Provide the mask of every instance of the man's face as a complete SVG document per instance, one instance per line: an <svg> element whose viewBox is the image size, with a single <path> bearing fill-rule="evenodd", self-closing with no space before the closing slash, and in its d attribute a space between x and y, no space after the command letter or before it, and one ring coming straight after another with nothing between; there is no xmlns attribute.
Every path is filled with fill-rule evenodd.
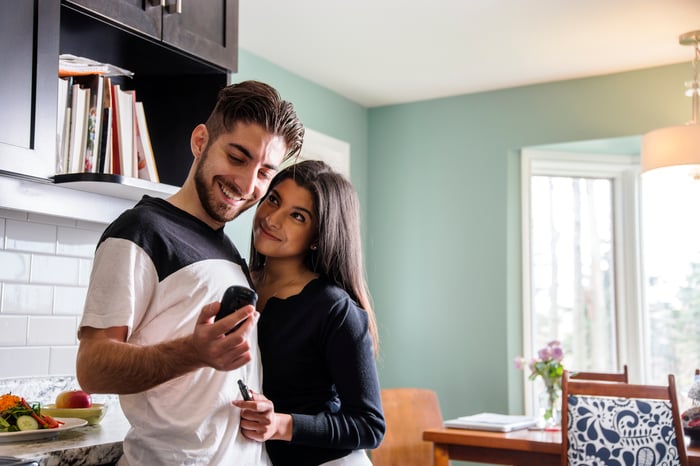
<svg viewBox="0 0 700 466"><path fill-rule="evenodd" d="M222 226L233 219L252 206L264 195L271 180L275 175L287 149L283 137L272 135L256 124L247 124L238 122L231 131L222 133L216 140L208 140L198 158L195 174L195 186L203 209L215 224Z"/></svg>

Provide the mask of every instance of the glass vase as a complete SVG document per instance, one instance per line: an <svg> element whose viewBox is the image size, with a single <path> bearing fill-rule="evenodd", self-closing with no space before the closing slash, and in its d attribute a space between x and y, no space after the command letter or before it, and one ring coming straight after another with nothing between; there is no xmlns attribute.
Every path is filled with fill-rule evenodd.
<svg viewBox="0 0 700 466"><path fill-rule="evenodd" d="M550 427L555 427L560 426L561 420L561 411L562 407L561 400L561 389L559 384L554 381L551 382L545 381L545 389L540 396L540 412L544 422L545 428Z"/></svg>

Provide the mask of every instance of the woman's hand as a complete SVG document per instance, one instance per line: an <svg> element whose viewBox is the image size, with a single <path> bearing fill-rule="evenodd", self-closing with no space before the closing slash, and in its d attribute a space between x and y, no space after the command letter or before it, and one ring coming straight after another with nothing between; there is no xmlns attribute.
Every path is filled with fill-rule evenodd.
<svg viewBox="0 0 700 466"><path fill-rule="evenodd" d="M251 393L253 397L253 401L235 400L231 403L242 410L240 414L241 419L240 426L242 434L249 439L261 442L272 439L290 441L292 436L292 420L291 416L287 414L275 413L273 403L261 394L254 393L251 389Z"/></svg>

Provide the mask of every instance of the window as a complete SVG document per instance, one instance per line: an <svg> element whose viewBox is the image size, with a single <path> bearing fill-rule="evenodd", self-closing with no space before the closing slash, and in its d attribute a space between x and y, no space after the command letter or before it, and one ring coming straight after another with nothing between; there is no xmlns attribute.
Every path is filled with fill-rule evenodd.
<svg viewBox="0 0 700 466"><path fill-rule="evenodd" d="M544 151L525 150L522 155L523 288L525 354L532 355L551 340L560 340L566 352L565 366L570 370L617 371L625 362L632 372L643 363L637 357L640 353L642 332L632 330L640 327L639 302L640 289L637 259L639 246L638 223L638 161L637 157L575 155ZM532 393L527 393L528 412L532 412ZM526 384L526 390L532 391L531 384Z"/></svg>
<svg viewBox="0 0 700 466"><path fill-rule="evenodd" d="M642 223L643 241L642 256L644 260L645 280L644 288L647 314L646 332L650 335L649 344L645 349L647 373L647 380L653 383L663 382L669 373L675 373L680 390L688 389L695 369L700 367L700 209L700 181L694 167L671 167L645 173L642 177Z"/></svg>
<svg viewBox="0 0 700 466"><path fill-rule="evenodd" d="M553 339L561 340L566 352L565 366L571 370L616 371L627 363L632 382L665 384L668 373L675 373L680 391L685 391L691 384L695 368L700 366L700 185L698 174L688 177L688 170L662 169L640 175L638 157L618 155L579 155L525 149L522 153L522 178L524 353L530 355ZM526 384L526 411L532 412L532 384Z"/></svg>

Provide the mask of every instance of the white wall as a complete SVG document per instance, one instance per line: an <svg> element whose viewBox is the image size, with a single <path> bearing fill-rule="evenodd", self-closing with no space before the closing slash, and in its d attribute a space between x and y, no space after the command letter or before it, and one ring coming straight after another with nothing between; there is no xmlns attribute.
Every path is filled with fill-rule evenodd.
<svg viewBox="0 0 700 466"><path fill-rule="evenodd" d="M0 378L53 375L74 375L77 346L76 332L84 303L95 247L104 228L104 224L0 208Z"/></svg>

